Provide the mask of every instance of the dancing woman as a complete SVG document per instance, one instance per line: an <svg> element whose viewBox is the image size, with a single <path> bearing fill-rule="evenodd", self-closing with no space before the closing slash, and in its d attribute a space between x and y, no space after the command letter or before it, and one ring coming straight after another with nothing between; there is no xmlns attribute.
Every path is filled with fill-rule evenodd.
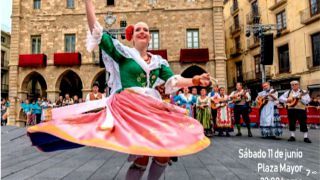
<svg viewBox="0 0 320 180"><path fill-rule="evenodd" d="M123 45L108 34L103 32L102 28L96 20L92 0L85 1L90 32L88 34L87 47L89 51L98 46L102 49L103 57L106 69L111 74L108 84L111 88L111 95L107 98L68 106L52 110L52 120L29 128L28 133L33 145L46 152L56 150L80 147L84 145L108 149L130 154L129 160L133 162L126 175L126 179L140 179L145 171L150 157L154 157L148 175L148 179L159 179L166 167L170 157L191 154L201 151L210 144L210 140L204 136L201 124L196 120L186 115L186 110L171 104L162 102L159 94L154 88L164 81L167 94L180 88L191 86L210 86L209 74L205 74L191 78L185 78L173 74L167 61L158 56L147 52L150 35L147 24L140 22L126 29L126 38L132 41L133 49ZM97 112L85 113L98 109L102 109Z"/></svg>

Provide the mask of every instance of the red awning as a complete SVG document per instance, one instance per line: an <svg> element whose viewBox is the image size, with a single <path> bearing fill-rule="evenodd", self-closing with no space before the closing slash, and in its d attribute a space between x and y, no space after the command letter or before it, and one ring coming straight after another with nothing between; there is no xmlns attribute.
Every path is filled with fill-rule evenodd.
<svg viewBox="0 0 320 180"><path fill-rule="evenodd" d="M19 55L19 67L37 67L46 66L46 62L47 58L45 54L23 54Z"/></svg>
<svg viewBox="0 0 320 180"><path fill-rule="evenodd" d="M181 49L180 52L180 62L183 63L204 62L208 62L209 60L209 52L208 48L203 48L205 49Z"/></svg>
<svg viewBox="0 0 320 180"><path fill-rule="evenodd" d="M72 66L81 65L81 54L78 52L74 52L76 53L54 53L54 65L57 66Z"/></svg>
<svg viewBox="0 0 320 180"><path fill-rule="evenodd" d="M150 52L152 54L156 55L160 55L162 58L167 60L167 50L166 49L164 50L148 50L148 52Z"/></svg>

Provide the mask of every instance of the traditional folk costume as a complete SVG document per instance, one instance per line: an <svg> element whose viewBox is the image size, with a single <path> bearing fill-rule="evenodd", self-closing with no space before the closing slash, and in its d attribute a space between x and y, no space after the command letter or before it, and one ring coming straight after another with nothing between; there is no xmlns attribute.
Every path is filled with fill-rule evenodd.
<svg viewBox="0 0 320 180"><path fill-rule="evenodd" d="M171 93L177 90L177 80L182 76L174 75L172 72L167 61L157 55L149 54L151 61L149 65L142 59L139 52L134 48L126 47L106 33L102 33L102 28L97 22L87 41L88 49L91 50L98 44L103 51L103 59L106 69L110 74L110 78L108 84L111 89L111 94L108 98L57 108L52 110L52 120L32 127L28 128L28 133L33 145L46 152L50 151L80 147L84 145L98 147L135 155L165 157L180 156L195 153L204 149L210 144L210 140L203 135L203 128L198 121L190 117L186 116L186 110L168 103L162 102L159 94L154 88L161 79L167 83L165 84L167 93ZM86 112L102 108L103 110L93 113L85 113Z"/></svg>
<svg viewBox="0 0 320 180"><path fill-rule="evenodd" d="M277 108L278 92L277 92L272 89L267 89L269 90L264 90L258 93L258 95L256 101L257 101L259 97L263 98L267 98L267 103L260 108L260 128L262 137L272 137L281 136L282 134L282 128L281 121L278 109ZM267 95L271 94L277 99L273 99L273 98Z"/></svg>
<svg viewBox="0 0 320 180"><path fill-rule="evenodd" d="M193 105L196 103L196 97L189 93L187 97L184 93L182 93L177 96L175 100L178 105L183 108L187 109L188 113L190 117L194 117Z"/></svg>
<svg viewBox="0 0 320 180"><path fill-rule="evenodd" d="M223 95L217 94L217 98L220 99L219 103L216 104L216 107L218 107L217 112L216 122L214 126L215 131L218 131L220 136L221 134L222 136L223 132L226 132L226 135L230 137L229 132L233 132L233 126L230 109L228 105L228 101L229 97L227 95Z"/></svg>
<svg viewBox="0 0 320 180"><path fill-rule="evenodd" d="M291 132L291 136L289 140L290 141L295 141L295 135L294 133L296 129L296 122L298 119L300 126L300 131L304 133L304 141L308 143L312 143L311 142L308 138L308 133L307 135L308 130L307 125L307 115L306 106L311 100L309 94L302 95L303 92L306 92L300 89L297 91L291 90L287 91L279 98L280 102L285 103L286 105L288 97L293 98L299 98L298 102L295 106L291 107L287 107L287 111L289 122L289 129Z"/></svg>
<svg viewBox="0 0 320 180"><path fill-rule="evenodd" d="M204 129L206 135L209 136L210 136L211 131L212 127L211 120L210 103L210 97L206 97L203 99L200 95L197 99L196 106L197 107L196 114L196 118L202 125Z"/></svg>
<svg viewBox="0 0 320 180"><path fill-rule="evenodd" d="M211 115L212 123L215 124L216 124L217 113L217 109L216 108L212 108L211 106ZM218 92L213 91L208 94L208 95L211 99L211 102L218 97Z"/></svg>
<svg viewBox="0 0 320 180"><path fill-rule="evenodd" d="M241 132L240 127L241 129L240 122L240 117L241 115L243 119L246 124L248 131L248 136L251 137L252 137L251 129L250 126L250 122L249 113L250 107L248 103L251 99L249 92L245 92L243 89L240 91L233 91L230 95L230 97L234 97L237 96L237 98L233 98L234 100L234 114L235 124L238 130L238 132L236 136L240 136L242 135ZM244 96L245 94L247 97L246 99Z"/></svg>
<svg viewBox="0 0 320 180"><path fill-rule="evenodd" d="M72 98L67 99L65 98L62 103L63 106L66 106L74 104L74 102Z"/></svg>
<svg viewBox="0 0 320 180"><path fill-rule="evenodd" d="M196 105L194 106L193 107L193 113L194 111L193 115L195 116L193 116L196 120L197 118L197 112L196 114L197 109ZM197 95L192 94L195 98L197 103L198 96L199 97L201 96L197 94L195 94Z"/></svg>
<svg viewBox="0 0 320 180"><path fill-rule="evenodd" d="M43 121L47 119L48 115L52 109L52 107L53 106L49 105L48 101L43 101L40 106L41 106L42 110L41 117L41 121Z"/></svg>
<svg viewBox="0 0 320 180"><path fill-rule="evenodd" d="M86 99L86 101L90 101L102 99L103 98L103 94L99 92L97 93L89 92L91 93L87 94Z"/></svg>

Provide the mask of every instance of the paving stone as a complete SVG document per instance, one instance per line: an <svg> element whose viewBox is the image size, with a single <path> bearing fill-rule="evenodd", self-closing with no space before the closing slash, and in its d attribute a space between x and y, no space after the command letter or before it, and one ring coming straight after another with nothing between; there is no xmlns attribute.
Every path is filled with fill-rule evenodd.
<svg viewBox="0 0 320 180"><path fill-rule="evenodd" d="M306 179L314 180L319 179L320 167L320 130L309 130L309 136L313 143L307 144L303 142L303 134L297 132L297 142L288 142L287 139L290 135L287 129L284 130L284 134L281 140L269 140L260 138L260 134L259 129L253 129L254 138L248 138L244 128L242 137L213 137L211 145L206 149L196 154L180 157L177 163L167 167L161 180L202 180L206 179L219 180L229 180L242 179L249 180L259 179L262 177L282 177L286 179ZM25 179L36 180L58 180L62 179L67 180L107 180L112 179L123 180L130 164L127 160L128 155L112 151L90 147L85 147L69 150L58 151L49 153L42 153L32 146L27 136L25 136L26 130L22 128L7 126L1 128L1 148L2 152L1 157L1 179L6 180L21 180ZM303 158L295 158L286 160L273 158L259 159L250 158L244 159L239 159L239 149L244 149L247 148L253 151L273 149L274 151L278 149L282 151L301 151L303 154ZM288 165L303 165L303 172L291 174L286 172L274 173L258 172L258 163L264 163L268 165L284 163ZM318 175L309 175L307 178L307 169L313 171L317 171ZM147 179L149 164L142 180Z"/></svg>

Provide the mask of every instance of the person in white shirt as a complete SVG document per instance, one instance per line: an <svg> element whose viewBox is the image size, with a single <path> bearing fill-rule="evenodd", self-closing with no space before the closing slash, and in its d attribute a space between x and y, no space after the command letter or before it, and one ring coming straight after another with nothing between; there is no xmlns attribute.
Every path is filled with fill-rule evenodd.
<svg viewBox="0 0 320 180"><path fill-rule="evenodd" d="M295 141L296 120L297 121L298 119L300 126L300 131L304 133L304 142L308 143L312 143L308 137L308 130L306 122L307 121L307 117L306 106L310 101L311 100L309 95L307 91L304 91L301 89L298 81L291 81L290 84L292 89L288 91L283 94L279 99L279 101L286 104L287 106L287 111L289 122L289 129L291 133L291 137L287 140L290 141Z"/></svg>
<svg viewBox="0 0 320 180"><path fill-rule="evenodd" d="M90 101L102 99L104 96L103 94L99 92L99 84L97 81L93 84L92 89L92 93L91 91L88 95L87 93L86 100L86 101Z"/></svg>

